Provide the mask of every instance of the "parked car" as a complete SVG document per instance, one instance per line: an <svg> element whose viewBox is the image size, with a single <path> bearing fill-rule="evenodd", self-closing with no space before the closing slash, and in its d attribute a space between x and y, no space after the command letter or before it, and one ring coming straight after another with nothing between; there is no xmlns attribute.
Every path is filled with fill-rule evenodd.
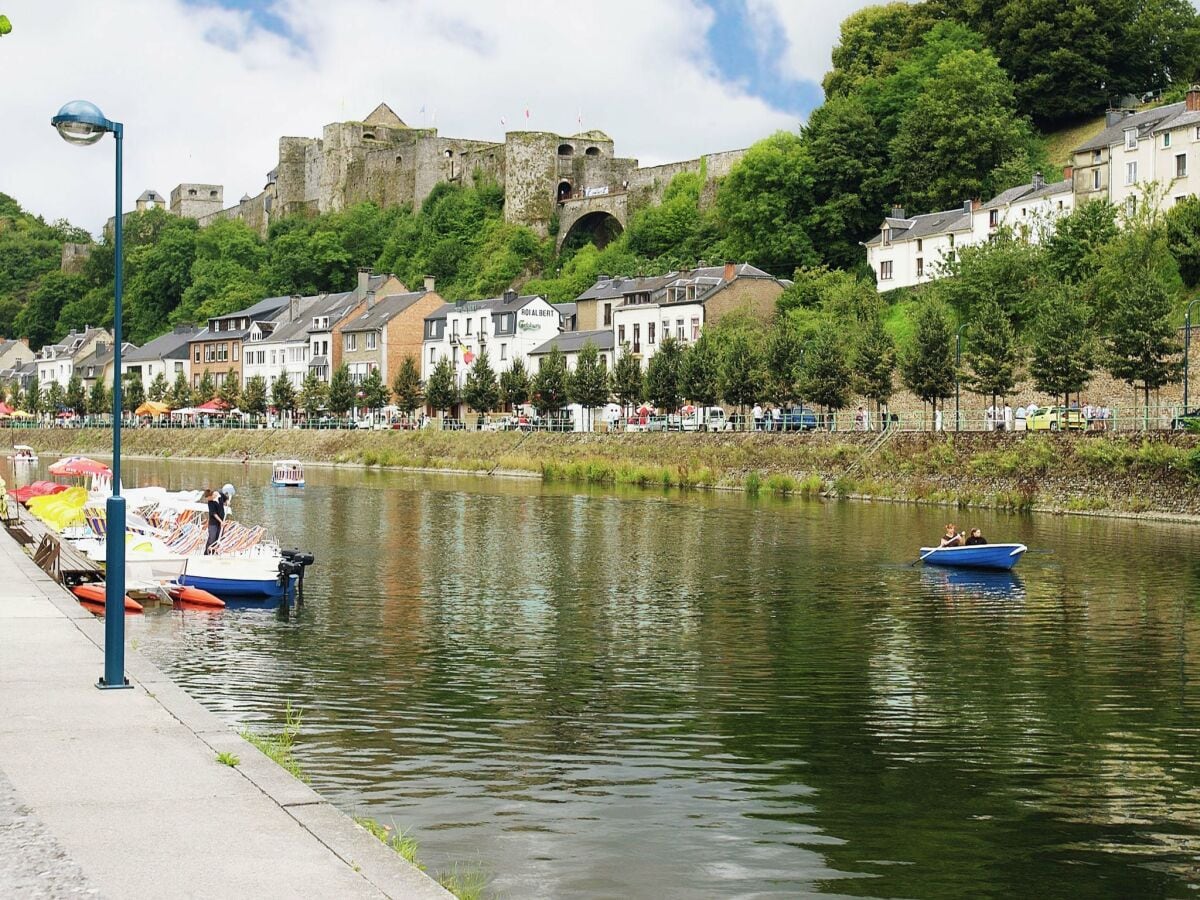
<svg viewBox="0 0 1200 900"><path fill-rule="evenodd" d="M1200 406L1189 411L1185 411L1177 415L1172 419L1171 428L1174 430L1186 430L1195 431L1200 430Z"/></svg>
<svg viewBox="0 0 1200 900"><path fill-rule="evenodd" d="M804 431L817 429L820 419L817 413L811 409L803 407L794 407L783 412L779 425L781 431Z"/></svg>
<svg viewBox="0 0 1200 900"><path fill-rule="evenodd" d="M1031 415L1027 417L1027 430L1033 431L1040 430L1058 431L1063 430L1086 430L1087 422L1081 410L1073 408L1069 409L1060 406L1055 407L1040 407Z"/></svg>

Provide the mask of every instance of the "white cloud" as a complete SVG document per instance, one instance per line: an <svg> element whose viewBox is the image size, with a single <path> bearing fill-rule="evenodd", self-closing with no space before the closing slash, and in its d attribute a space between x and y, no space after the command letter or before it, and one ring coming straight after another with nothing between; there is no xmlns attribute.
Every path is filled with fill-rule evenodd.
<svg viewBox="0 0 1200 900"><path fill-rule="evenodd" d="M780 63L780 72L795 79L819 82L831 66L831 50L838 42L841 22L850 14L866 6L878 4L889 0L787 0L745 0L757 22L774 19L782 27L787 44L787 51Z"/></svg>
<svg viewBox="0 0 1200 900"><path fill-rule="evenodd" d="M275 9L307 46L306 51L254 26L247 15L212 7L185 6L180 0L55 0L5 0L15 31L0 41L0 83L9 86L0 100L0 189L47 218L67 217L94 232L112 212L112 141L82 150L64 144L49 125L50 116L68 99L86 98L126 125L124 208L145 188L168 192L181 181L224 183L227 203L261 190L266 172L275 165L280 135L318 136L327 122L363 117L382 99L410 124L420 124L423 104L443 134L500 140L502 115L510 128L524 126L524 108L532 109L531 128L573 133L580 110L586 127L604 129L616 140L618 152L651 164L746 145L778 128L795 128L795 119L719 80L703 39L712 13L697 0L621 0L564 7L556 0L527 0L519 5L441 0L280 0Z"/></svg>

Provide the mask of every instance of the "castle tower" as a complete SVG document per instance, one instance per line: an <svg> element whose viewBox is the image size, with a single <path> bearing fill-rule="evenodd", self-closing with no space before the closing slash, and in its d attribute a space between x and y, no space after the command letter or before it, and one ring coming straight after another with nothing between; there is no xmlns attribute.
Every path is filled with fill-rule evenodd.
<svg viewBox="0 0 1200 900"><path fill-rule="evenodd" d="M181 183L172 190L170 197L170 210L178 216L199 219L207 215L218 212L223 208L223 186L210 184L188 183Z"/></svg>

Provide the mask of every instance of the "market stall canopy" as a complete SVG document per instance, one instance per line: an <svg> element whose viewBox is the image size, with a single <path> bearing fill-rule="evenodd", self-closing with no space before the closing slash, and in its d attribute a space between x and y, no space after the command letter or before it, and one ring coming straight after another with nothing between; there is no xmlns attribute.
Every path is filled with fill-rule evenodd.
<svg viewBox="0 0 1200 900"><path fill-rule="evenodd" d="M107 465L85 457L73 456L59 460L48 467L48 472L53 475L60 476L84 476L100 474L111 475L111 470Z"/></svg>
<svg viewBox="0 0 1200 900"><path fill-rule="evenodd" d="M14 409L4 402L0 402L0 415L9 416L13 415Z"/></svg>
<svg viewBox="0 0 1200 900"><path fill-rule="evenodd" d="M199 406L195 409L200 412L224 412L230 410L230 405L219 398L214 398Z"/></svg>
<svg viewBox="0 0 1200 900"><path fill-rule="evenodd" d="M12 418L24 419L35 418L34 414L18 409L12 413Z"/></svg>
<svg viewBox="0 0 1200 900"><path fill-rule="evenodd" d="M135 411L135 415L142 416L157 416L166 414L170 412L170 407L164 403L153 401L147 401L138 406Z"/></svg>

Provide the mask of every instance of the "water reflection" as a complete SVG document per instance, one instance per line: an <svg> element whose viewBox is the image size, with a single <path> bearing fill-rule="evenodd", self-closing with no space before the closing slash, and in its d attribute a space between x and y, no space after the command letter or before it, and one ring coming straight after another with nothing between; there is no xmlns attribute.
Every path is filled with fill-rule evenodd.
<svg viewBox="0 0 1200 900"><path fill-rule="evenodd" d="M306 711L300 754L317 787L346 808L415 829L432 866L478 859L506 897L787 896L816 892L872 896L1179 894L1193 877L1200 830L1197 711L1196 535L1185 527L1085 519L972 516L987 534L1031 546L1016 575L911 567L915 549L940 532L943 510L561 488L532 483L312 469L304 492L272 491L267 467L133 462L126 478L175 486L236 481L238 513L270 524L284 542L317 551L304 607L285 619L271 613L152 610L130 623L133 638L196 696L231 722L278 726L287 699Z"/></svg>

